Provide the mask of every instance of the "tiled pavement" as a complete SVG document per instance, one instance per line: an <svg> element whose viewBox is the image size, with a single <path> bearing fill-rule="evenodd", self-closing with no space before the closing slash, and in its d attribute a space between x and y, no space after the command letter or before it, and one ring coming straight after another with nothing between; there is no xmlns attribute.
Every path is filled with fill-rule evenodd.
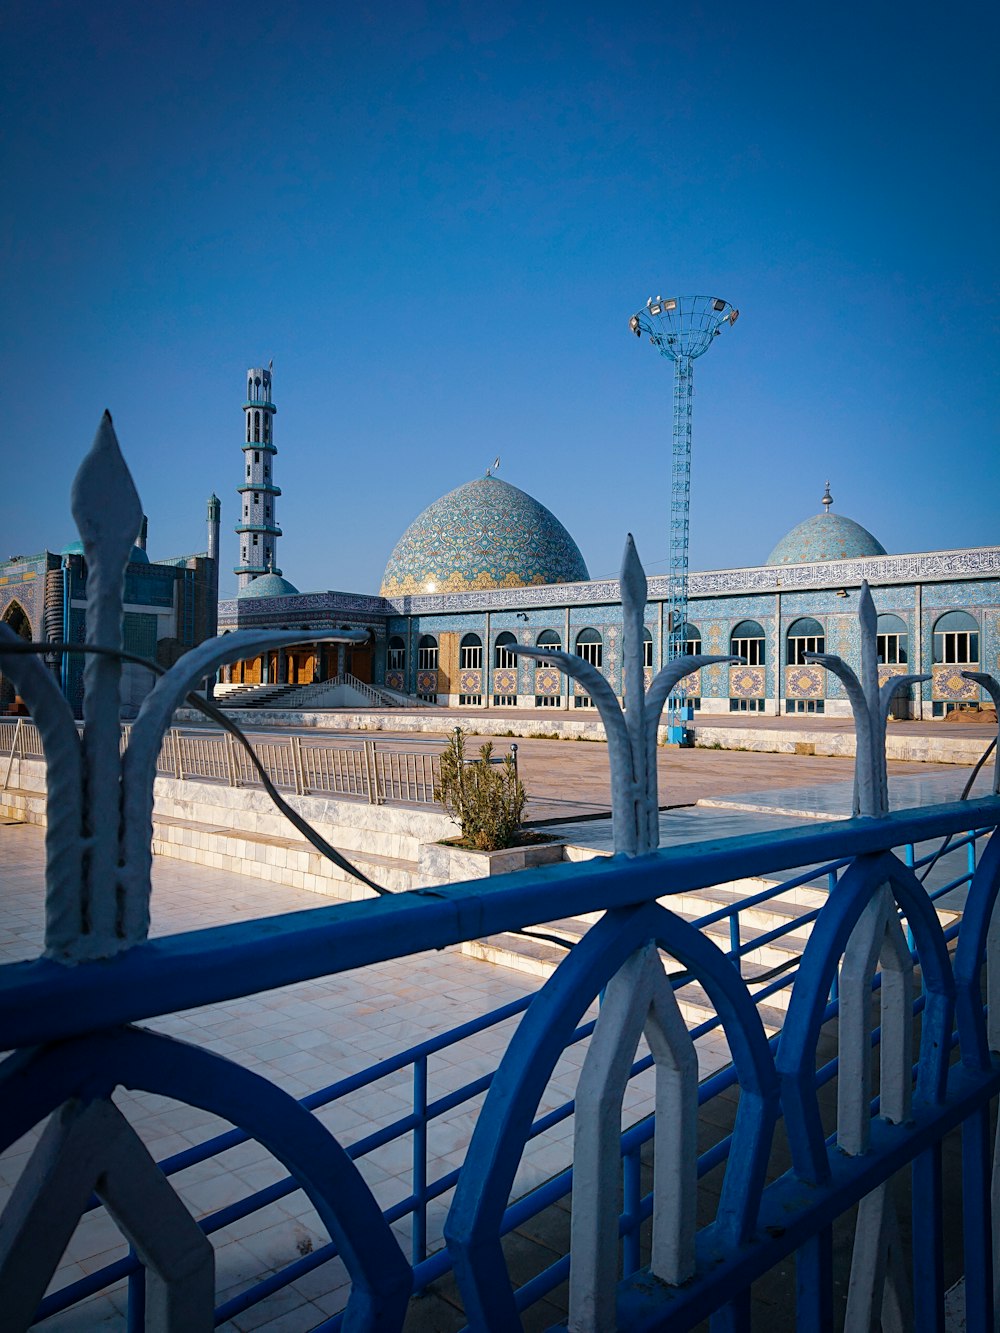
<svg viewBox="0 0 1000 1333"><path fill-rule="evenodd" d="M297 1097L538 988L539 980L446 952L386 963L366 970L164 1018L148 1025L232 1058L267 1077ZM330 904L315 895L165 858L154 861L153 934L164 934ZM214 1234L220 1303L252 1280L326 1243L325 1233L306 1197L300 1191ZM41 946L43 834L31 826L0 827L0 961L35 957ZM257 1144L246 1144L172 1178L196 1217L212 1211L284 1176L283 1168ZM340 1263L332 1260L230 1322L226 1328L305 1331L343 1306L347 1279ZM726 809L677 810L664 815L664 842L687 841L711 821L714 836L785 825L791 812L817 803L798 790L786 799L772 792L732 799ZM227 1126L204 1113L161 1098L119 1093L116 1099L157 1159L176 1152ZM410 1073L401 1071L317 1113L347 1145L411 1110ZM493 1067L516 1019L431 1058L430 1096L441 1095ZM124 1254L117 1230L101 1209L80 1222L53 1287L61 1286ZM460 1107L430 1129L430 1178L461 1164L480 1102ZM408 1195L410 1187L410 1139L380 1150L377 1163L361 1161L361 1170L383 1208ZM45 1322L46 1330L123 1327L124 1286ZM520 1184L540 1182L567 1164L571 1120L533 1143ZM410 1324L423 1330L460 1327L445 1281L440 1292L415 1303ZM582 1049L569 1050L545 1096L543 1111L572 1096ZM31 1150L27 1138L0 1159L0 1199L6 1196ZM538 1234L513 1237L515 1252L544 1250L559 1229L558 1215ZM651 1109L650 1088L641 1082L629 1092L624 1118L632 1122ZM431 1207L428 1224L432 1248L438 1243L448 1196ZM725 754L724 759L751 760L763 787L767 780L762 765L777 762L786 773L788 760ZM826 817L840 812L846 788L822 792ZM949 799L958 773L932 780L939 799ZM805 758L806 767L833 765L842 778L846 764ZM560 1318L559 1307L543 1305L538 1318ZM409 1226L401 1223L396 1231L408 1253ZM602 822L577 826L595 840ZM927 766L916 766L923 784L932 776ZM722 1055L718 1051L706 1053L713 1066Z"/></svg>
<svg viewBox="0 0 1000 1333"><path fill-rule="evenodd" d="M537 980L445 951L381 964L365 970L165 1017L148 1026L232 1058L300 1097L538 988ZM311 893L272 887L224 872L157 857L154 863L153 934L162 934L330 904ZM300 1191L215 1234L218 1300L222 1302L250 1280L319 1247L328 1239L309 1201ZM13 825L0 828L2 924L0 958L5 962L36 956L41 947L43 835L36 827ZM196 1217L212 1211L284 1176L284 1169L263 1149L251 1142L171 1178ZM232 1329L307 1330L342 1307L346 1280L342 1264L333 1260L224 1326ZM204 1112L157 1097L118 1092L115 1099L158 1160L228 1127ZM404 1070L317 1112L345 1146L408 1112L413 1107L410 1074ZM429 1060L429 1089L433 1099L492 1069L516 1019L468 1039ZM52 1288L56 1289L125 1254L118 1232L102 1208L80 1222ZM461 1164L481 1098L459 1107L429 1128L430 1179ZM410 1136L379 1151L377 1163L362 1159L361 1170L382 1207L388 1206L410 1193ZM123 1327L124 1285L44 1322L46 1331ZM522 1186L540 1182L568 1164L570 1119L535 1141L521 1178ZM583 1048L569 1049L546 1090L543 1112L572 1097ZM0 1199L6 1198L34 1142L27 1137L0 1159ZM630 1123L651 1110L649 1083L640 1080L630 1089L624 1113ZM430 1206L427 1232L437 1248L448 1196ZM409 1225L395 1228L408 1254Z"/></svg>

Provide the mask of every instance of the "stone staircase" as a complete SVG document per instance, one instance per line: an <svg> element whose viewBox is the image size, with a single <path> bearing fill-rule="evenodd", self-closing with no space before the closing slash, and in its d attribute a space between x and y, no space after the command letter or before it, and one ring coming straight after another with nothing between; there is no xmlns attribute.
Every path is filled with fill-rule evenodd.
<svg viewBox="0 0 1000 1333"><path fill-rule="evenodd" d="M740 958L740 971L752 994L763 989L785 971L791 974L808 941L812 923L799 918L821 907L827 899L826 883L793 887L740 912L740 942L743 947L760 940L760 947L752 947ZM567 954L555 943L510 932L464 943L459 949L467 955L537 976L548 977ZM661 898L659 904L691 923L781 884L781 880L750 877L737 881ZM693 1027L710 1020L716 1010L699 986L691 983L677 991L678 1004L686 1021ZM570 946L581 938L602 913L590 913L549 922L534 929L565 939ZM785 987L768 996L757 1008L768 1037L781 1030L791 988ZM729 917L700 928L725 953L731 949ZM939 908L938 916L945 928L959 916L957 912ZM668 975L684 970L674 960L665 959ZM781 931L778 938L768 939L773 931Z"/></svg>

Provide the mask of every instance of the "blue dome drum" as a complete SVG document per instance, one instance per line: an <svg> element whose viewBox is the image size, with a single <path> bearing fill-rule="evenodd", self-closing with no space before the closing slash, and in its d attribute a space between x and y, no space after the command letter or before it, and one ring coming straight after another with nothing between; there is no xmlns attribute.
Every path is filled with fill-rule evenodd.
<svg viewBox="0 0 1000 1333"><path fill-rule="evenodd" d="M822 500L824 512L810 517L795 527L780 540L767 558L766 565L799 565L823 561L887 555L885 548L868 530L849 518L831 512L832 499L828 482Z"/></svg>
<svg viewBox="0 0 1000 1333"><path fill-rule="evenodd" d="M571 535L547 508L526 493L488 473L435 500L406 530L391 555L382 580L381 595L390 598L418 594L455 592L584 581L589 579L588 567Z"/></svg>

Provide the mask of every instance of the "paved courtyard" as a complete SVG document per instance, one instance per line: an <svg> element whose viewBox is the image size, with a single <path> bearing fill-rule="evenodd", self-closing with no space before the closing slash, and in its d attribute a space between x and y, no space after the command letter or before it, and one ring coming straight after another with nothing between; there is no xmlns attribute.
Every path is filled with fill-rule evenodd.
<svg viewBox="0 0 1000 1333"><path fill-rule="evenodd" d="M539 988L541 980L444 950L157 1020L149 1026L234 1059L300 1098ZM661 802L676 807L661 816L664 843L778 827L807 816L837 817L848 813L852 760L700 750L661 753ZM161 935L330 904L317 895L167 858L155 858L152 933ZM607 752L603 745L525 739L519 743L522 772L535 797L532 812L537 821L576 816L578 840L603 848L607 840ZM306 1196L298 1191L214 1232L220 1305L253 1280L326 1244L327 1236ZM5 962L35 957L42 945L44 849L41 829L11 823L0 828L0 957ZM284 1170L265 1150L250 1142L171 1177L192 1212L201 1218L283 1178ZM325 1263L252 1309L232 1316L227 1329L308 1330L343 1307L347 1274L338 1260ZM404 1068L335 1101L316 1113L347 1146L412 1110L412 1071ZM115 1099L159 1161L228 1127L209 1115L166 1099L120 1092ZM430 1058L430 1097L440 1096L493 1069L517 1021L513 1018ZM52 1289L77 1280L125 1254L118 1231L102 1209L81 1221ZM953 766L894 764L889 767L894 806L955 798L967 774ZM358 1164L382 1208L410 1194L413 1144L408 1134ZM461 1165L482 1096L455 1108L429 1128L430 1179ZM44 1322L46 1330L123 1328L125 1285ZM542 1181L568 1164L571 1118L534 1142L518 1182L522 1189ZM543 1112L572 1098L584 1047L568 1050L543 1099ZM0 1159L0 1200L8 1195L30 1153L33 1138L23 1140ZM623 1117L631 1123L652 1109L649 1076L630 1087ZM429 1208L428 1229L431 1248L439 1246L447 1195ZM704 1050L703 1069L717 1067L725 1052ZM411 1228L406 1218L395 1229L408 1254ZM704 796L719 801L715 809L689 804ZM575 798L569 803L561 796L571 782Z"/></svg>
<svg viewBox="0 0 1000 1333"><path fill-rule="evenodd" d="M388 962L353 973L166 1017L148 1026L230 1057L299 1098L539 988L540 980L444 951ZM266 915L330 906L315 894L262 884L233 874L158 857L154 863L153 934L165 934ZM251 1280L322 1246L328 1238L307 1197L299 1191L215 1233L218 1299L220 1304ZM38 956L42 943L44 849L42 829L25 825L0 826L0 955L5 963ZM201 1217L285 1176L280 1163L252 1142L171 1178L194 1215ZM307 1330L342 1308L347 1275L339 1261L329 1262L224 1326L230 1329ZM115 1099L158 1161L229 1127L206 1113L158 1097L118 1092ZM403 1069L317 1112L346 1146L412 1110L412 1073ZM428 1070L430 1098L438 1097L493 1069L512 1031L515 1018L431 1057ZM125 1254L118 1231L101 1208L83 1219L52 1288L64 1286ZM386 1208L411 1193L412 1143L408 1134L359 1164L380 1205ZM429 1179L461 1165L482 1096L478 1096L429 1127ZM125 1290L123 1282L112 1292L43 1322L46 1331L124 1328ZM519 1181L524 1188L542 1181L568 1164L571 1119L536 1140ZM573 1096L583 1047L568 1050L547 1090L541 1110L550 1110ZM31 1150L34 1135L0 1158L0 1201L5 1201ZM648 1080L631 1087L625 1109L630 1122L651 1110ZM438 1247L448 1197L431 1206L427 1225L432 1248ZM395 1230L409 1255L410 1226L404 1221Z"/></svg>

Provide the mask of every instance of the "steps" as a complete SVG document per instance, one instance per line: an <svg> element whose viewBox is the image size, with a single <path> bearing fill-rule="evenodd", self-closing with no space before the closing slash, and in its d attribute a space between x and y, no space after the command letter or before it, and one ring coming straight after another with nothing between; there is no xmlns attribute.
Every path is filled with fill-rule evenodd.
<svg viewBox="0 0 1000 1333"><path fill-rule="evenodd" d="M740 912L739 937L741 947L752 946L740 959L740 971L752 995L777 980L776 969L787 970L790 979L809 938L812 922L799 919L822 906L827 898L826 885L799 885ZM464 943L458 947L465 955L541 977L549 977L567 953L555 943L510 932ZM658 899L662 906L691 923L767 890L780 888L781 880L752 877ZM678 1005L687 1023L693 1027L711 1020L716 1010L699 985L691 983L677 990ZM581 938L602 913L587 913L527 928L563 938L571 945ZM771 993L758 1009L767 1036L780 1031L789 1002L790 985ZM699 928L726 954L732 947L728 917ZM960 913L939 908L941 924L946 929ZM683 970L675 960L663 955L668 975ZM778 930L779 938L766 938Z"/></svg>

